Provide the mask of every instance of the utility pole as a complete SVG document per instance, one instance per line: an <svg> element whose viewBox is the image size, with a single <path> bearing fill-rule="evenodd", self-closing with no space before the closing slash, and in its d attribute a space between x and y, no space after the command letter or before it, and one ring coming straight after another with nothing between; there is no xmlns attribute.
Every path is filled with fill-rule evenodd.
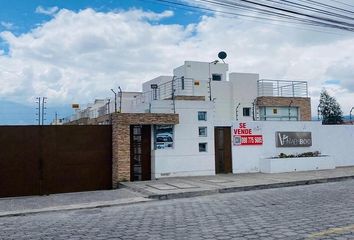
<svg viewBox="0 0 354 240"><path fill-rule="evenodd" d="M55 125L58 125L58 115L56 111L55 114Z"/></svg>
<svg viewBox="0 0 354 240"><path fill-rule="evenodd" d="M36 114L38 118L35 119L38 121L38 125L40 125L41 115L40 116L41 110L41 97L36 97L36 103L39 105L35 108L38 110L38 114L37 112Z"/></svg>
<svg viewBox="0 0 354 240"><path fill-rule="evenodd" d="M44 100L48 99L46 97L42 97L42 116L41 114L42 120L42 125L44 125L44 120L46 120L44 117L44 115L46 115L45 111L46 107L45 108L46 101Z"/></svg>

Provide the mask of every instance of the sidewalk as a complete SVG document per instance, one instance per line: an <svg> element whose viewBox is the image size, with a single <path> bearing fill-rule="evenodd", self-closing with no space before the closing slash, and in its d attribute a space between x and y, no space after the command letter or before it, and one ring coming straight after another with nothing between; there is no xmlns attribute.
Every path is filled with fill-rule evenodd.
<svg viewBox="0 0 354 240"><path fill-rule="evenodd" d="M244 191L302 185L354 179L354 167L344 167L331 170L270 174L259 173L245 174L229 174L212 176L194 177L166 178L155 180L139 182L125 182L120 184L120 189L99 191L56 194L45 196L36 196L9 198L0 198L0 217L14 216L56 211L64 211L77 209L96 208L115 206L158 200L200 196L220 193Z"/></svg>
<svg viewBox="0 0 354 240"><path fill-rule="evenodd" d="M261 173L235 174L222 174L214 176L192 177L169 178L165 178L157 180L138 182L125 182L120 184L121 187L124 187L141 193L152 199L157 199L161 200L166 199L181 198L206 195L218 193L245 191L261 189L275 188L302 185L339 181L350 179L354 179L354 167L342 167L331 170L312 171L284 173L271 174Z"/></svg>
<svg viewBox="0 0 354 240"><path fill-rule="evenodd" d="M47 195L48 196L29 196L10 198L0 198L0 217L22 215L47 212L58 211L104 207L115 206L149 201L153 200L145 197L141 194L125 189L117 189L113 190L107 190L84 192L67 193Z"/></svg>

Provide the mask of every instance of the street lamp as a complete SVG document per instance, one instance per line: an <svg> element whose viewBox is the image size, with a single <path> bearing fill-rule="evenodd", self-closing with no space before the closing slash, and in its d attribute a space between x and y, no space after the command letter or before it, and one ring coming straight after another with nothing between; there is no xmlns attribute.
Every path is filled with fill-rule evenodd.
<svg viewBox="0 0 354 240"><path fill-rule="evenodd" d="M119 99L120 103L119 108L119 113L123 112L121 111L122 109L122 91L120 86L118 86L119 94Z"/></svg>
<svg viewBox="0 0 354 240"><path fill-rule="evenodd" d="M212 101L211 88L211 69L210 65L212 64L216 65L219 61L218 60L214 60L214 61L208 63L208 67L209 73L208 71L209 79L209 100Z"/></svg>
<svg viewBox="0 0 354 240"><path fill-rule="evenodd" d="M115 100L114 105L115 103L114 108L115 106L115 112L117 112L117 96L116 92L112 89L111 90L114 94Z"/></svg>

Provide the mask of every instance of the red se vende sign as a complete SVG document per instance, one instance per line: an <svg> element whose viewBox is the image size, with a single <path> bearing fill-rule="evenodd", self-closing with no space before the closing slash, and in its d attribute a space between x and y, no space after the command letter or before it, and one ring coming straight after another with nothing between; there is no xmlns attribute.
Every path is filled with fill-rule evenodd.
<svg viewBox="0 0 354 240"><path fill-rule="evenodd" d="M263 143L263 136L260 134L253 134L253 130L250 128L248 128L246 123L239 123L238 128L233 129L233 140L234 145L238 146L243 145L262 145Z"/></svg>

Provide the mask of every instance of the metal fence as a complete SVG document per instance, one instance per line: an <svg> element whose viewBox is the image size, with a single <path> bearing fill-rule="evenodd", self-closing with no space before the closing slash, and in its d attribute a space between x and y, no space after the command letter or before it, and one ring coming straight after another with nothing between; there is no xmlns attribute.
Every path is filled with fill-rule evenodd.
<svg viewBox="0 0 354 240"><path fill-rule="evenodd" d="M258 80L257 87L258 92L258 96L265 96L286 97L308 97L308 83L305 81L291 81L279 80L275 80L261 79L263 80Z"/></svg>
<svg viewBox="0 0 354 240"><path fill-rule="evenodd" d="M171 100L176 96L193 96L194 94L194 79L190 78L173 78L173 80L163 83L157 86L157 88L143 93L143 94L135 99L133 104L137 104L150 102L154 100L166 100L170 99Z"/></svg>

